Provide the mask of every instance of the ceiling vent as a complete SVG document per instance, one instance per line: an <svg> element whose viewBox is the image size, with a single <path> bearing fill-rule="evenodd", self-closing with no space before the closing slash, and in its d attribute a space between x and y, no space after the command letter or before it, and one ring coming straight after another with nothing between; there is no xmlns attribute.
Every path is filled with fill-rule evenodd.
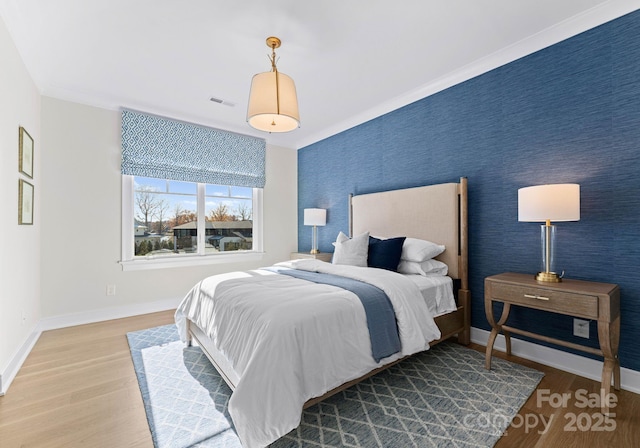
<svg viewBox="0 0 640 448"><path fill-rule="evenodd" d="M210 100L212 102L219 104L225 105L230 107L234 107L235 105L235 103L225 100L215 97L211 97Z"/></svg>

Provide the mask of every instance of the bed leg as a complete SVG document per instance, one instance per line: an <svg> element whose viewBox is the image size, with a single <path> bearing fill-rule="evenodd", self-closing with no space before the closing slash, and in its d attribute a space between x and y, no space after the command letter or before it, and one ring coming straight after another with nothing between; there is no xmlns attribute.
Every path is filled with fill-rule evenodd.
<svg viewBox="0 0 640 448"><path fill-rule="evenodd" d="M191 321L188 319L186 319L186 345L187 347L191 347L192 345L192 340L191 325Z"/></svg>
<svg viewBox="0 0 640 448"><path fill-rule="evenodd" d="M458 292L459 305L463 307L464 319L464 330L458 334L457 339L459 344L465 345L469 345L471 341L470 340L470 320L471 298L471 294L469 290L462 290L461 288Z"/></svg>

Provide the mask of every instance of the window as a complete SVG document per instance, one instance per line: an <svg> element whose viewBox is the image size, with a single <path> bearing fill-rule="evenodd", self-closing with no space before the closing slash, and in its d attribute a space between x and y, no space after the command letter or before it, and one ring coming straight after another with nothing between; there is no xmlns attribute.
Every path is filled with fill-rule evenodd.
<svg viewBox="0 0 640 448"><path fill-rule="evenodd" d="M143 269L205 263L220 261L229 261L229 256L255 255L261 251L261 205L262 189L159 179L139 176L123 175L123 261L123 269Z"/></svg>
<svg viewBox="0 0 640 448"><path fill-rule="evenodd" d="M265 165L266 141L257 138L123 109L121 126L122 134L122 265L125 270L209 263L250 258L259 259L262 248L262 189L265 184Z"/></svg>

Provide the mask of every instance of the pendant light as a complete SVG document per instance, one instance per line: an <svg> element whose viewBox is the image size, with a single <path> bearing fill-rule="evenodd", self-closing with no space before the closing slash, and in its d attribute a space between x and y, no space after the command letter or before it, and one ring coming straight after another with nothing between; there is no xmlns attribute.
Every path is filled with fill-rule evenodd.
<svg viewBox="0 0 640 448"><path fill-rule="evenodd" d="M270 37L266 39L266 44L273 50L270 59L272 67L272 71L256 74L252 79L247 116L248 124L258 130L269 132L289 132L299 127L299 115L296 91L294 81L288 76L277 71L275 49L280 47L281 43L280 39L276 37Z"/></svg>

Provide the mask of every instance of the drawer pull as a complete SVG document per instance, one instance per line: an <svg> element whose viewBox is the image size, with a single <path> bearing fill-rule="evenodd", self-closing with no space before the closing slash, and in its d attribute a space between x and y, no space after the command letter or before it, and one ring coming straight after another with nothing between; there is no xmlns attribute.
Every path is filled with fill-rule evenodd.
<svg viewBox="0 0 640 448"><path fill-rule="evenodd" d="M529 298L530 298L541 300L548 301L550 300L549 297L547 297L536 295L524 294L524 297Z"/></svg>

